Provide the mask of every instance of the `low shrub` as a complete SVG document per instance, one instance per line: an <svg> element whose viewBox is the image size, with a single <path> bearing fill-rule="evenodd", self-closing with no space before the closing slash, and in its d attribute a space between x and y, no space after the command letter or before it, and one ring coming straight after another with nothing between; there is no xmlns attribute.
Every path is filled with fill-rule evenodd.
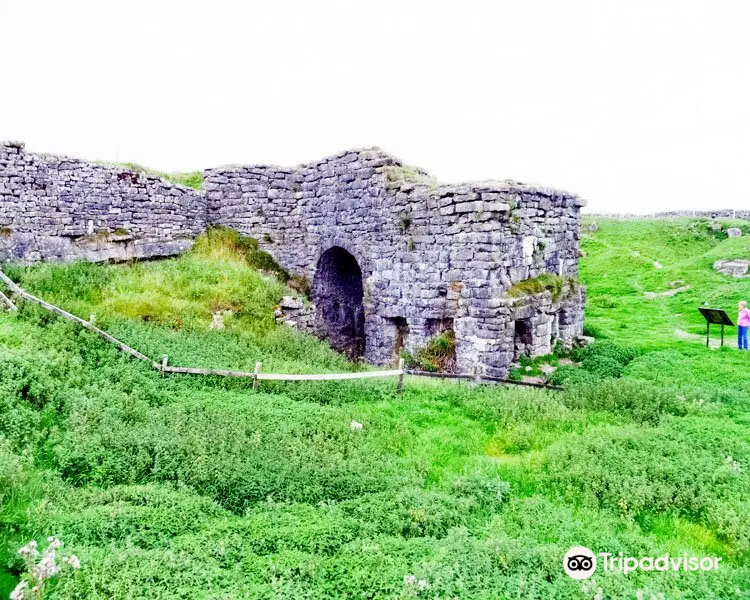
<svg viewBox="0 0 750 600"><path fill-rule="evenodd" d="M592 355L584 359L581 364L581 368L587 371L598 378L620 378L624 367L616 360L607 356L597 355Z"/></svg>
<svg viewBox="0 0 750 600"><path fill-rule="evenodd" d="M94 545L133 545L143 548L156 548L167 545L175 536L202 529L227 514L219 505L183 486L173 486L169 484L149 484L130 486L115 486L105 489L90 487L68 490L54 501L50 509L41 514L36 526L42 529L64 531L67 542Z"/></svg>
<svg viewBox="0 0 750 600"><path fill-rule="evenodd" d="M543 466L546 481L570 500L578 500L590 507L602 507L616 511L631 521L651 512L673 512L716 529L740 554L750 550L750 477L743 466L750 463L750 445L743 437L741 428L716 419L687 417L655 428L645 429L635 426L605 427L580 435L570 436L547 448Z"/></svg>
<svg viewBox="0 0 750 600"><path fill-rule="evenodd" d="M484 508L497 509L503 502L507 501L510 494L510 486L507 482L495 479L489 478L480 474L462 476L454 480L452 484L452 491L459 496L471 498L476 501L478 505Z"/></svg>
<svg viewBox="0 0 750 600"><path fill-rule="evenodd" d="M591 358L598 357L607 358L613 360L623 367L627 365L641 354L637 349L627 346L620 345L610 341L598 341L592 344L574 349L571 355L574 360L581 362Z"/></svg>
<svg viewBox="0 0 750 600"><path fill-rule="evenodd" d="M425 346L419 349L415 355L405 352L403 355L408 367L431 372L451 372L455 371L456 359L456 345L454 330L450 329L442 332L433 337Z"/></svg>
<svg viewBox="0 0 750 600"><path fill-rule="evenodd" d="M627 367L626 372L628 376L655 382L661 382L665 383L672 382L679 373L689 367L689 360L679 352L672 350L665 350L645 354L632 361Z"/></svg>
<svg viewBox="0 0 750 600"><path fill-rule="evenodd" d="M290 276L287 282L289 288L305 296L306 298L311 299L311 284L309 278L304 275L299 275L295 274Z"/></svg>
<svg viewBox="0 0 750 600"><path fill-rule="evenodd" d="M477 506L476 498L469 493L459 497L443 492L412 487L401 490L396 493L388 492L367 495L340 503L340 508L345 514L355 518L362 523L363 531L370 535L384 534L408 538L425 536L436 537L444 537L452 527L468 524L472 512Z"/></svg>
<svg viewBox="0 0 750 600"><path fill-rule="evenodd" d="M576 367L565 365L557 368L548 378L547 381L550 384L564 387L588 382L592 382L596 383L599 379L596 375L589 371Z"/></svg>
<svg viewBox="0 0 750 600"><path fill-rule="evenodd" d="M29 464L28 457L21 457L12 450L11 445L7 440L0 437L0 524L4 525L12 521L12 516L19 507L19 498L22 494L28 478L27 471Z"/></svg>
<svg viewBox="0 0 750 600"><path fill-rule="evenodd" d="M53 460L61 475L68 481L104 486L156 482L181 482L233 512L242 513L255 503L271 498L277 501L318 502L326 500L341 500L393 488L409 480L410 474L399 469L397 459L373 451L365 434L351 432L349 412L339 409L285 402L280 397L266 396L265 403L239 394L223 394L221 399L211 395L201 400L152 408L141 421L127 422L114 407L80 405L71 412L71 426L54 439Z"/></svg>
<svg viewBox="0 0 750 600"><path fill-rule="evenodd" d="M257 555L266 556L287 552L302 552L320 555L332 555L339 551L342 547L362 534L363 522L351 516L337 504L322 504L317 506L295 503L268 503L259 505L246 517L234 518L217 532L212 532L208 535L215 540L237 538L237 551L241 560L244 549L248 549ZM372 519L365 519L371 526L377 521L378 515L374 514Z"/></svg>
<svg viewBox="0 0 750 600"><path fill-rule="evenodd" d="M560 394L562 402L571 409L590 411L608 411L618 414L627 414L638 422L655 424L659 422L664 414L683 416L688 412L688 404L684 398L674 390L653 385L647 382L626 378L622 379L589 377L576 381L568 381L564 392Z"/></svg>

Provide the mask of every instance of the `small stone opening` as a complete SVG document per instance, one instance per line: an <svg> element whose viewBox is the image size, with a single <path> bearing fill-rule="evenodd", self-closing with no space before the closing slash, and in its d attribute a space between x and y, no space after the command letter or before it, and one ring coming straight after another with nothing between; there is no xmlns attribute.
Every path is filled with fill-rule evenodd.
<svg viewBox="0 0 750 600"><path fill-rule="evenodd" d="M393 336L394 341L392 354L394 358L399 357L402 351L406 346L410 331L408 324L405 318L401 316L397 317L387 319L394 331Z"/></svg>
<svg viewBox="0 0 750 600"><path fill-rule="evenodd" d="M454 320L451 318L427 318L425 324L425 335L429 338L433 337L445 331L453 331L454 327Z"/></svg>
<svg viewBox="0 0 750 600"><path fill-rule="evenodd" d="M559 331L559 314L555 312L552 316L551 329L550 344L553 349L560 336Z"/></svg>
<svg viewBox="0 0 750 600"><path fill-rule="evenodd" d="M429 366L428 370L444 372L456 372L456 341L453 318L428 318L425 322L425 335L428 340L427 344L419 351L418 356L424 363Z"/></svg>
<svg viewBox="0 0 750 600"><path fill-rule="evenodd" d="M530 319L520 319L515 321L514 344L514 359L517 360L521 357L529 355L533 342L533 329Z"/></svg>
<svg viewBox="0 0 750 600"><path fill-rule="evenodd" d="M320 335L326 338L334 349L347 355L352 358L363 356L365 344L363 298L363 282L361 269L354 256L343 248L334 246L323 253L318 261L311 294L316 307L316 325Z"/></svg>

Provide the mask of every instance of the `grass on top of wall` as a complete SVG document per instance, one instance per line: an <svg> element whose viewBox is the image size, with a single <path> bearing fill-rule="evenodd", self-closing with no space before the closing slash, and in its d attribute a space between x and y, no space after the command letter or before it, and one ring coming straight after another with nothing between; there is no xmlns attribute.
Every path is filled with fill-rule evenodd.
<svg viewBox="0 0 750 600"><path fill-rule="evenodd" d="M201 171L187 172L164 172L152 169L136 163L128 162L115 164L136 172L144 172L149 175L159 177L168 181L200 191L203 183L203 174Z"/></svg>

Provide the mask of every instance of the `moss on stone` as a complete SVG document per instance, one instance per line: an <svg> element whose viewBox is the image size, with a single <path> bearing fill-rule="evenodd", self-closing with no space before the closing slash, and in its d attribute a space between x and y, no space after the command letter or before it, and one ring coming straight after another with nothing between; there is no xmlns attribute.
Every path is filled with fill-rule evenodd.
<svg viewBox="0 0 750 600"><path fill-rule="evenodd" d="M546 291L550 291L554 300L558 299L565 293L573 289L577 286L577 280L571 277L565 278L549 273L544 273L538 276L521 281L513 285L506 291L506 295L510 297L523 297L538 294Z"/></svg>
<svg viewBox="0 0 750 600"><path fill-rule="evenodd" d="M385 173L389 187L397 187L406 182L411 182L415 184L425 185L432 188L437 187L438 183L436 179L426 171L416 166L400 164L402 165L390 165L383 167L382 171Z"/></svg>

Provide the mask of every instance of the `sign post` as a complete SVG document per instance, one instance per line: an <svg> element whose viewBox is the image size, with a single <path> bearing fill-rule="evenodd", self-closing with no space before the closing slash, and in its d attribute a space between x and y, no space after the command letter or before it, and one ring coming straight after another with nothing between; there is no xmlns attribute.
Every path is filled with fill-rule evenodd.
<svg viewBox="0 0 750 600"><path fill-rule="evenodd" d="M707 323L706 338L706 346L709 347L710 331L710 323L721 325L721 346L723 346L724 340L724 325L735 326L725 311L721 309L703 308L698 308L698 309L705 319Z"/></svg>

